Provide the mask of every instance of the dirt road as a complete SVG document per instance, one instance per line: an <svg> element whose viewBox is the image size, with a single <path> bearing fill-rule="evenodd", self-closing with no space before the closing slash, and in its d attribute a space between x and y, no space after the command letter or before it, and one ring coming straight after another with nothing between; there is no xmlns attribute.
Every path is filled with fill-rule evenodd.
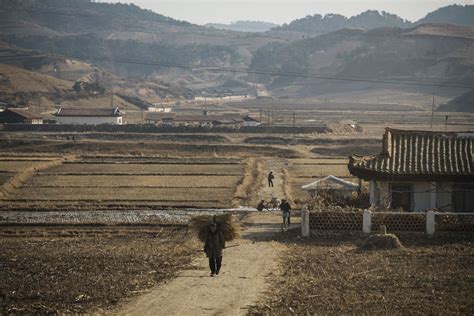
<svg viewBox="0 0 474 316"><path fill-rule="evenodd" d="M278 273L278 255L284 246L272 241L272 236L280 231L280 216L276 213L253 213L248 216L244 223L246 228L243 230L241 239L229 243L224 251L222 273L216 277L210 277L207 259L204 254L194 262L195 269L183 271L174 279L168 283L153 289L149 292L126 304L120 309L112 312L113 314L124 315L239 315L247 313L248 307L256 303L266 289L268 283L267 280Z"/></svg>
<svg viewBox="0 0 474 316"><path fill-rule="evenodd" d="M280 200L286 198L284 188L284 184L283 171L287 162L283 159L268 159L266 163L266 171L265 176L261 184L261 189L258 195L259 199L263 199L266 201L270 201L273 196ZM272 171L274 175L275 179L273 181L274 187L269 187L268 184L267 176L270 171Z"/></svg>

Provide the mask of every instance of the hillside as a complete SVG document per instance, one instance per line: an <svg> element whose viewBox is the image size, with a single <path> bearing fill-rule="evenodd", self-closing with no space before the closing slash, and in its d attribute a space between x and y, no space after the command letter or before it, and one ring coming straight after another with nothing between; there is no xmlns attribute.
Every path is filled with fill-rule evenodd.
<svg viewBox="0 0 474 316"><path fill-rule="evenodd" d="M274 72L290 72L308 74L320 74L402 80L419 80L471 84L474 80L474 64L472 58L474 54L474 40L470 37L474 29L451 26L443 33L441 27L429 29L425 25L411 29L385 28L366 30L342 30L312 38L295 41L290 44L270 44L263 47L255 53L251 65L252 69L259 71ZM287 77L272 77L265 75L258 77L274 89L306 82L313 82L312 88L314 93L326 89L335 89L339 86L346 90L348 83L333 81L330 86L318 84L318 80Z"/></svg>
<svg viewBox="0 0 474 316"><path fill-rule="evenodd" d="M358 15L348 18L339 14L327 14L323 16L318 14L311 16L307 16L303 18L295 20L288 24L273 29L272 31L278 32L285 31L307 33L311 35L315 35L327 33L346 28L361 29L369 29L381 27L400 27L402 28L411 26L411 22L407 21L396 15L388 13L383 11L381 12L374 10L368 10Z"/></svg>
<svg viewBox="0 0 474 316"><path fill-rule="evenodd" d="M437 111L446 112L469 112L473 113L474 111L474 89L471 89L465 93L455 98L446 104L443 104L438 107Z"/></svg>
<svg viewBox="0 0 474 316"><path fill-rule="evenodd" d="M417 24L429 23L450 24L463 26L474 27L474 5L451 5L439 9L427 14L424 18L417 21Z"/></svg>
<svg viewBox="0 0 474 316"><path fill-rule="evenodd" d="M52 94L60 92L72 92L73 83L53 77L29 71L16 67L8 65L0 64L0 90L4 93L16 93L20 91L26 93L45 93Z"/></svg>
<svg viewBox="0 0 474 316"><path fill-rule="evenodd" d="M429 13L423 18L417 21L412 22L404 19L394 14L391 14L383 11L371 10L366 11L352 17L348 17L338 14L327 14L323 16L319 14L309 15L303 18L295 20L290 23L272 29L269 33L272 34L282 36L286 33L295 35L294 33L304 34L307 36L313 36L327 33L343 29L361 29L365 30L383 27L390 27L407 28L423 24L447 24L470 27L474 26L474 5L450 5Z"/></svg>

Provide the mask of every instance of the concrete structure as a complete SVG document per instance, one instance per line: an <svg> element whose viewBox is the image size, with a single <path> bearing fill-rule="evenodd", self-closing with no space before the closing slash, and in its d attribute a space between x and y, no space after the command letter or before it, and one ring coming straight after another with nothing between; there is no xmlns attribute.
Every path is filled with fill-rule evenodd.
<svg viewBox="0 0 474 316"><path fill-rule="evenodd" d="M112 124L117 125L123 125L123 114L117 106L113 108L94 108L90 109L78 108L60 108L55 114L58 124L66 124L89 125Z"/></svg>
<svg viewBox="0 0 474 316"><path fill-rule="evenodd" d="M310 196L313 197L317 195L318 191L330 191L339 196L345 198L350 198L352 195L352 193L359 190L359 185L339 178L332 175L326 177L300 187L305 191L307 191Z"/></svg>
<svg viewBox="0 0 474 316"><path fill-rule="evenodd" d="M171 107L167 107L160 105L155 105L152 107L148 107L148 112L168 113L170 113L172 112L172 108Z"/></svg>
<svg viewBox="0 0 474 316"><path fill-rule="evenodd" d="M377 155L361 157L357 156L350 157L349 170L352 174L370 183L370 202L373 208L382 209L398 209L417 212L429 209L437 209L445 211L468 212L474 212L474 138L468 134L446 133L423 131L396 130L387 128L383 138L382 152Z"/></svg>
<svg viewBox="0 0 474 316"><path fill-rule="evenodd" d="M26 124L43 124L43 118L40 116L31 112L27 109L21 108L8 108L1 112L0 113L0 123Z"/></svg>

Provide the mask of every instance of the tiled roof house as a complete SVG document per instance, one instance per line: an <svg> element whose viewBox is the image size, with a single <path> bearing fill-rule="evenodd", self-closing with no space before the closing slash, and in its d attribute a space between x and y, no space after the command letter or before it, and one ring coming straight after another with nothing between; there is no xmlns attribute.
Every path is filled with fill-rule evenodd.
<svg viewBox="0 0 474 316"><path fill-rule="evenodd" d="M419 211L432 208L457 211L474 211L474 133L447 133L424 131L400 130L387 128L382 140L382 150L380 154L369 156L350 156L348 168L351 174L370 182L370 194L371 204L375 207L388 208L399 208L409 211Z"/></svg>
<svg viewBox="0 0 474 316"><path fill-rule="evenodd" d="M104 124L111 124L122 125L123 121L122 120L124 113L120 111L118 107L113 107L109 108L61 108L54 114L59 124L89 124L93 125Z"/></svg>

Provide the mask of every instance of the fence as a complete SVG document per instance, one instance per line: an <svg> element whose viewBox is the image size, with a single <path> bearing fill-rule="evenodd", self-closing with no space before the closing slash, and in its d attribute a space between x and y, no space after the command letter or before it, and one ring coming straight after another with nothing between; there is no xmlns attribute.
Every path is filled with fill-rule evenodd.
<svg viewBox="0 0 474 316"><path fill-rule="evenodd" d="M374 212L365 210L358 212L318 212L312 213L308 211L301 211L302 236L309 236L311 232L324 231L361 231L365 233L370 233L373 231L378 231L382 225L386 226L388 232L412 232L425 233L429 235L434 235L435 233L456 232L474 232L474 213L444 213L429 211L425 213Z"/></svg>

